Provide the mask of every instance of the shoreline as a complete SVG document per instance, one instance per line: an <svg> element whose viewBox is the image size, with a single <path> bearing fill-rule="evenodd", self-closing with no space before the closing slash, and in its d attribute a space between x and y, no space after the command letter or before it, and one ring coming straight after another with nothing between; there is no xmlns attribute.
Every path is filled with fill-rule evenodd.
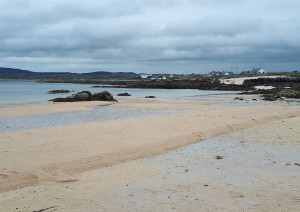
<svg viewBox="0 0 300 212"><path fill-rule="evenodd" d="M252 100L254 96L243 96L244 101L234 100L234 95L224 95L222 96L208 96L190 101L170 101L135 99L123 99L118 103L114 103L108 106L114 108L115 112L124 110L167 111L177 111L164 115L156 115L144 117L132 117L128 119L111 120L80 124L76 124L21 131L0 133L1 160L0 169L0 204L8 205L6 209L11 207L10 202L23 204L19 197L28 191L34 189L40 198L44 195L40 189L46 187L51 191L49 198L56 194L54 188L58 188L62 185L75 186L82 186L87 184L85 177L93 181L99 178L107 170L114 170L118 167L125 172L127 164L136 163L141 160L153 160L178 151L183 148L187 148L191 145L201 145L209 139L237 134L244 136L238 132L253 132L257 138L272 138L278 129L278 124L292 126L285 145L294 145L298 148L298 143L288 143L299 132L300 120L300 105L290 105L285 102L272 103ZM0 108L0 117L18 117L26 115L29 117L35 114L47 114L82 111L86 111L108 102L80 102L78 103L53 103L45 105L29 105L25 107L19 107L6 109ZM123 183L123 174L113 171L111 177ZM88 195L97 192L103 193L98 190L91 189ZM152 163L153 171L158 168L159 164ZM69 196L79 195L80 191L75 191ZM48 208L45 201L40 201L44 208ZM62 197L63 202L73 201ZM143 173L143 166L136 171ZM88 206L84 206L92 209L95 205ZM179 160L177 155L173 161ZM247 140L252 142L250 138L243 138ZM256 135L256 131L261 133Z"/></svg>

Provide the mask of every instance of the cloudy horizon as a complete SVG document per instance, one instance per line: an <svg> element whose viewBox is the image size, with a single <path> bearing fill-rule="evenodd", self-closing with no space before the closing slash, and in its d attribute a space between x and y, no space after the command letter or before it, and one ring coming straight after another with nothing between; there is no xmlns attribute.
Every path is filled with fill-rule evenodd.
<svg viewBox="0 0 300 212"><path fill-rule="evenodd" d="M8 67L25 69L35 71L63 71L74 72L113 71L159 73L203 73L214 70L239 71L260 67L270 71L287 71L300 70L300 15L298 11L300 7L300 0L263 0L259 1L235 0L103 0L88 0L84 2L68 0L2 0L0 4L1 9L0 18L0 67Z"/></svg>

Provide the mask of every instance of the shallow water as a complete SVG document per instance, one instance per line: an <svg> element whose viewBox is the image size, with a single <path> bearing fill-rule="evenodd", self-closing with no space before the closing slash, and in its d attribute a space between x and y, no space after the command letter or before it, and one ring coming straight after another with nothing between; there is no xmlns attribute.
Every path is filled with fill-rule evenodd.
<svg viewBox="0 0 300 212"><path fill-rule="evenodd" d="M88 111L80 112L72 112L58 113L37 115L23 116L15 117L1 118L0 123L0 133L5 132L9 132L29 130L60 126L89 123L105 121L127 119L143 117L158 115L170 115L173 111L165 111L143 110L124 110L109 106L98 106L100 107L95 107Z"/></svg>
<svg viewBox="0 0 300 212"><path fill-rule="evenodd" d="M77 92L87 90L93 93L97 92L101 92L105 90L111 93L114 97L119 99L124 98L143 98L150 95L156 96L159 99L173 99L192 98L196 96L222 94L237 93L233 91L212 91L192 89L141 89L119 88L92 88L93 85L89 84L56 83L36 83L32 81L0 81L0 107L3 107L17 104L32 103L41 103L46 102L51 99L61 97L65 97ZM46 92L57 89L65 89L73 91L72 93L64 94L49 94ZM127 92L131 94L131 97L121 97L117 96L118 93L122 93Z"/></svg>

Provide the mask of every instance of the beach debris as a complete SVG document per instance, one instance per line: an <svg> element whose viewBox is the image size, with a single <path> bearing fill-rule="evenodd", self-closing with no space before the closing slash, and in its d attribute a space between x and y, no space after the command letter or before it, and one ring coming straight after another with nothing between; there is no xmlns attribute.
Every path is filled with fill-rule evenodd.
<svg viewBox="0 0 300 212"><path fill-rule="evenodd" d="M239 97L235 97L234 100L245 100L243 98Z"/></svg>
<svg viewBox="0 0 300 212"><path fill-rule="evenodd" d="M69 90L61 89L59 90L51 90L47 93L50 94L55 94L64 93L68 93L72 91Z"/></svg>
<svg viewBox="0 0 300 212"><path fill-rule="evenodd" d="M116 95L118 96L130 96L132 95L126 92L124 93L120 93Z"/></svg>
<svg viewBox="0 0 300 212"><path fill-rule="evenodd" d="M145 98L157 98L154 96L145 96Z"/></svg>
<svg viewBox="0 0 300 212"><path fill-rule="evenodd" d="M206 187L209 185L205 184L206 185L202 185Z"/></svg>
<svg viewBox="0 0 300 212"><path fill-rule="evenodd" d="M223 159L223 156L217 155L216 158L218 160Z"/></svg>
<svg viewBox="0 0 300 212"><path fill-rule="evenodd" d="M300 166L300 163L294 163L294 165L299 166Z"/></svg>
<svg viewBox="0 0 300 212"><path fill-rule="evenodd" d="M89 101L116 101L111 94L107 91L99 92L100 93L91 94L91 92L87 91L83 91L76 94L74 94L65 98L57 98L49 100L49 101L58 102L72 102Z"/></svg>

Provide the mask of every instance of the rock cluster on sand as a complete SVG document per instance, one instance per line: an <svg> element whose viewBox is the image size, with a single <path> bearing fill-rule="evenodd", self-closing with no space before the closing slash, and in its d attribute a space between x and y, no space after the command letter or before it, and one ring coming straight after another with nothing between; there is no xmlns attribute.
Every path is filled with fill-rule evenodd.
<svg viewBox="0 0 300 212"><path fill-rule="evenodd" d="M242 94L260 94L263 99L267 101L275 101L279 99L288 98L300 99L300 92L299 88L292 89L288 88L275 88L271 89L265 90L262 89L239 93Z"/></svg>
<svg viewBox="0 0 300 212"><path fill-rule="evenodd" d="M300 97L300 91L295 90L291 89L272 89L270 93L266 93L262 95L263 99L269 101L274 101L278 99L287 98L292 98L299 99Z"/></svg>
<svg viewBox="0 0 300 212"><path fill-rule="evenodd" d="M83 91L76 94L74 94L65 98L56 98L48 101L59 102L71 102L88 101L116 101L111 94L107 91L102 92L93 94L90 93L92 92L87 91Z"/></svg>
<svg viewBox="0 0 300 212"><path fill-rule="evenodd" d="M132 95L126 92L124 93L119 93L118 96L130 96Z"/></svg>
<svg viewBox="0 0 300 212"><path fill-rule="evenodd" d="M68 93L72 91L68 90L61 89L59 90L51 90L47 93L50 94L55 94L64 93Z"/></svg>

